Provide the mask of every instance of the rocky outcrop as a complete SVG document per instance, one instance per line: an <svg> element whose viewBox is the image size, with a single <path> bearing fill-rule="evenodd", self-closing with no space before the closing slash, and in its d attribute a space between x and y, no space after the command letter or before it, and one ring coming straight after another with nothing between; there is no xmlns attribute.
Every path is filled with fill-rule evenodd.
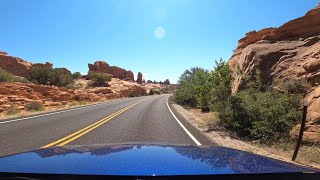
<svg viewBox="0 0 320 180"><path fill-rule="evenodd" d="M93 63L95 64L88 64L89 70L88 74L93 73L91 72L102 73L111 74L113 78L126 79L124 80L134 81L134 75L132 71L128 70L128 71L122 68L115 66L111 66L107 63L103 61L97 61Z"/></svg>
<svg viewBox="0 0 320 180"><path fill-rule="evenodd" d="M320 93L320 86L316 86L310 93L308 93L305 99L307 100L309 104L307 114L307 120L304 134L303 138L304 142L312 142L310 143L320 142ZM298 124L291 130L291 135L296 138L298 137L300 128L300 124Z"/></svg>
<svg viewBox="0 0 320 180"><path fill-rule="evenodd" d="M48 68L52 69L53 68L53 64L46 62L45 64L39 63L33 63L29 62L17 57L10 56L6 53L1 51L0 54L0 68L9 72L16 76L25 77L27 77L31 75L33 69L38 68ZM68 69L64 68L58 68L61 69L64 74L71 74L71 73Z"/></svg>
<svg viewBox="0 0 320 180"><path fill-rule="evenodd" d="M49 107L61 105L65 102L86 101L94 102L107 99L112 99L116 98L127 97L142 96L147 94L147 88L140 85L138 83L125 81L115 78L111 78L113 79L109 82L110 87L81 88L80 89L72 90L65 88L61 87L38 85L33 84L17 83L8 83L0 82L0 113L3 112L13 110L24 110L28 102L34 101L38 101L42 103L45 107Z"/></svg>
<svg viewBox="0 0 320 180"><path fill-rule="evenodd" d="M242 38L239 42L238 47L228 63L233 70L235 79L233 86L233 92L239 91L244 84L243 77L253 74L257 68L262 71L264 77L269 81L277 81L290 78L306 79L314 85L320 84L320 72L319 68L320 48L320 8L315 8L302 17L291 21L278 28L270 28L255 32L248 33L246 37Z"/></svg>
<svg viewBox="0 0 320 180"><path fill-rule="evenodd" d="M170 84L170 81L171 80L167 79L162 83L165 84Z"/></svg>
<svg viewBox="0 0 320 180"><path fill-rule="evenodd" d="M137 79L137 83L142 84L142 82L143 76L141 72L138 72Z"/></svg>
<svg viewBox="0 0 320 180"><path fill-rule="evenodd" d="M259 68L265 81L276 82L294 78L296 79L307 80L315 90L306 96L311 98L307 98L310 102L310 108L308 112L309 119L305 139L306 142L320 142L320 135L312 132L318 132L320 129L319 124L313 124L317 118L316 116L320 111L320 105L316 105L319 99L315 92L319 92L318 87L320 83L320 8L318 7L308 12L305 16L288 22L278 28L270 28L264 29L258 32L254 31L247 33L245 37L239 40L238 46L228 63L233 72L234 81L232 87L232 92L235 93L243 88L246 85L244 79L248 76L252 76ZM292 135L296 135L294 129ZM317 108L312 109L312 108L317 106Z"/></svg>

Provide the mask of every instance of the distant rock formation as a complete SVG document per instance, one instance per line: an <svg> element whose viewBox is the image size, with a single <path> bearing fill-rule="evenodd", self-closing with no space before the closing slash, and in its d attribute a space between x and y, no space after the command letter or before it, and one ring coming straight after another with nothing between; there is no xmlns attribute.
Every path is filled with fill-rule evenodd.
<svg viewBox="0 0 320 180"><path fill-rule="evenodd" d="M128 71L122 68L115 66L110 66L109 64L104 61L97 61L93 63L95 64L88 64L89 70L88 74L92 73L93 72L100 73L104 73L112 75L112 77L127 80L134 81L134 75L132 71L128 70Z"/></svg>
<svg viewBox="0 0 320 180"><path fill-rule="evenodd" d="M33 69L38 68L50 68L52 69L53 64L46 62L45 64L39 63L34 63L29 62L17 57L9 56L7 53L0 51L0 68L11 73L16 76L25 77L27 77L31 75ZM67 74L71 73L68 69L64 68L60 68L63 72Z"/></svg>
<svg viewBox="0 0 320 180"><path fill-rule="evenodd" d="M232 87L232 92L235 93L245 87L244 79L248 76L252 76L258 68L260 70L264 80L271 82L276 82L294 78L299 79L306 80L313 86L310 90L315 89L306 96L312 96L313 97L308 99L311 107L316 107L318 108L309 109L308 113L309 119L306 129L308 135L304 138L306 142L320 142L320 125L319 127L320 111L319 105L320 99L319 93L320 83L320 6L311 10L304 16L288 22L278 28L269 28L258 31L254 31L247 33L245 37L239 40L237 48L228 63L233 72L234 81ZM294 131L292 135L297 135L297 131Z"/></svg>
<svg viewBox="0 0 320 180"><path fill-rule="evenodd" d="M170 81L171 80L167 79L162 83L165 84L170 84Z"/></svg>
<svg viewBox="0 0 320 180"><path fill-rule="evenodd" d="M137 79L137 81L136 82L140 84L143 82L142 78L143 80L143 76L141 72L138 72Z"/></svg>

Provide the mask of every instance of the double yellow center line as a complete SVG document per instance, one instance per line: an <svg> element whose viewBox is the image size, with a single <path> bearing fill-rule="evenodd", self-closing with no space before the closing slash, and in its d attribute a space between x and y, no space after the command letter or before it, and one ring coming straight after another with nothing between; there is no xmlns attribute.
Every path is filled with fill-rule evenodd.
<svg viewBox="0 0 320 180"><path fill-rule="evenodd" d="M108 121L116 117L117 116L142 102L148 100L146 99L144 100L143 100L128 106L110 115L105 118L98 121L80 130L67 136L56 141L41 147L42 148L47 148L53 146L63 146L77 139L93 130L102 125Z"/></svg>

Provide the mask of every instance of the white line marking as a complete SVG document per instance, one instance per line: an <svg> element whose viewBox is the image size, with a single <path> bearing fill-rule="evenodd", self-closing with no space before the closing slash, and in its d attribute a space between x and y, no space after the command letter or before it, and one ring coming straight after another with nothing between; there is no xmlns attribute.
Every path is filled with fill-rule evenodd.
<svg viewBox="0 0 320 180"><path fill-rule="evenodd" d="M56 114L72 111L86 108L91 107L97 106L103 104L113 102L117 100L115 100L113 101L103 102L91 105L88 105L84 106L71 109L67 110L66 110L55 112L44 114L33 116L17 119L5 121L1 122L0 120L0 124L2 124L14 122L30 119L40 117Z"/></svg>
<svg viewBox="0 0 320 180"><path fill-rule="evenodd" d="M169 106L168 102L169 96L166 100L166 103L169 110L175 119L182 128L189 136L195 143L196 144L199 146L201 146L201 143L190 133L180 121L175 115Z"/></svg>

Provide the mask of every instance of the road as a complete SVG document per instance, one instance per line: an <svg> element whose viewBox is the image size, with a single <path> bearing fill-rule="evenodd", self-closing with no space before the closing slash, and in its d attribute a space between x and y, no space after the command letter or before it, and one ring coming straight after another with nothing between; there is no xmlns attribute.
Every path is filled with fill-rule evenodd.
<svg viewBox="0 0 320 180"><path fill-rule="evenodd" d="M154 143L171 144L204 145L214 145L203 134L193 127L176 112L167 102L169 95L159 95L120 99L90 106L65 111L61 111L28 117L0 121L0 156L32 150L46 147L72 145L105 144L116 143Z"/></svg>

